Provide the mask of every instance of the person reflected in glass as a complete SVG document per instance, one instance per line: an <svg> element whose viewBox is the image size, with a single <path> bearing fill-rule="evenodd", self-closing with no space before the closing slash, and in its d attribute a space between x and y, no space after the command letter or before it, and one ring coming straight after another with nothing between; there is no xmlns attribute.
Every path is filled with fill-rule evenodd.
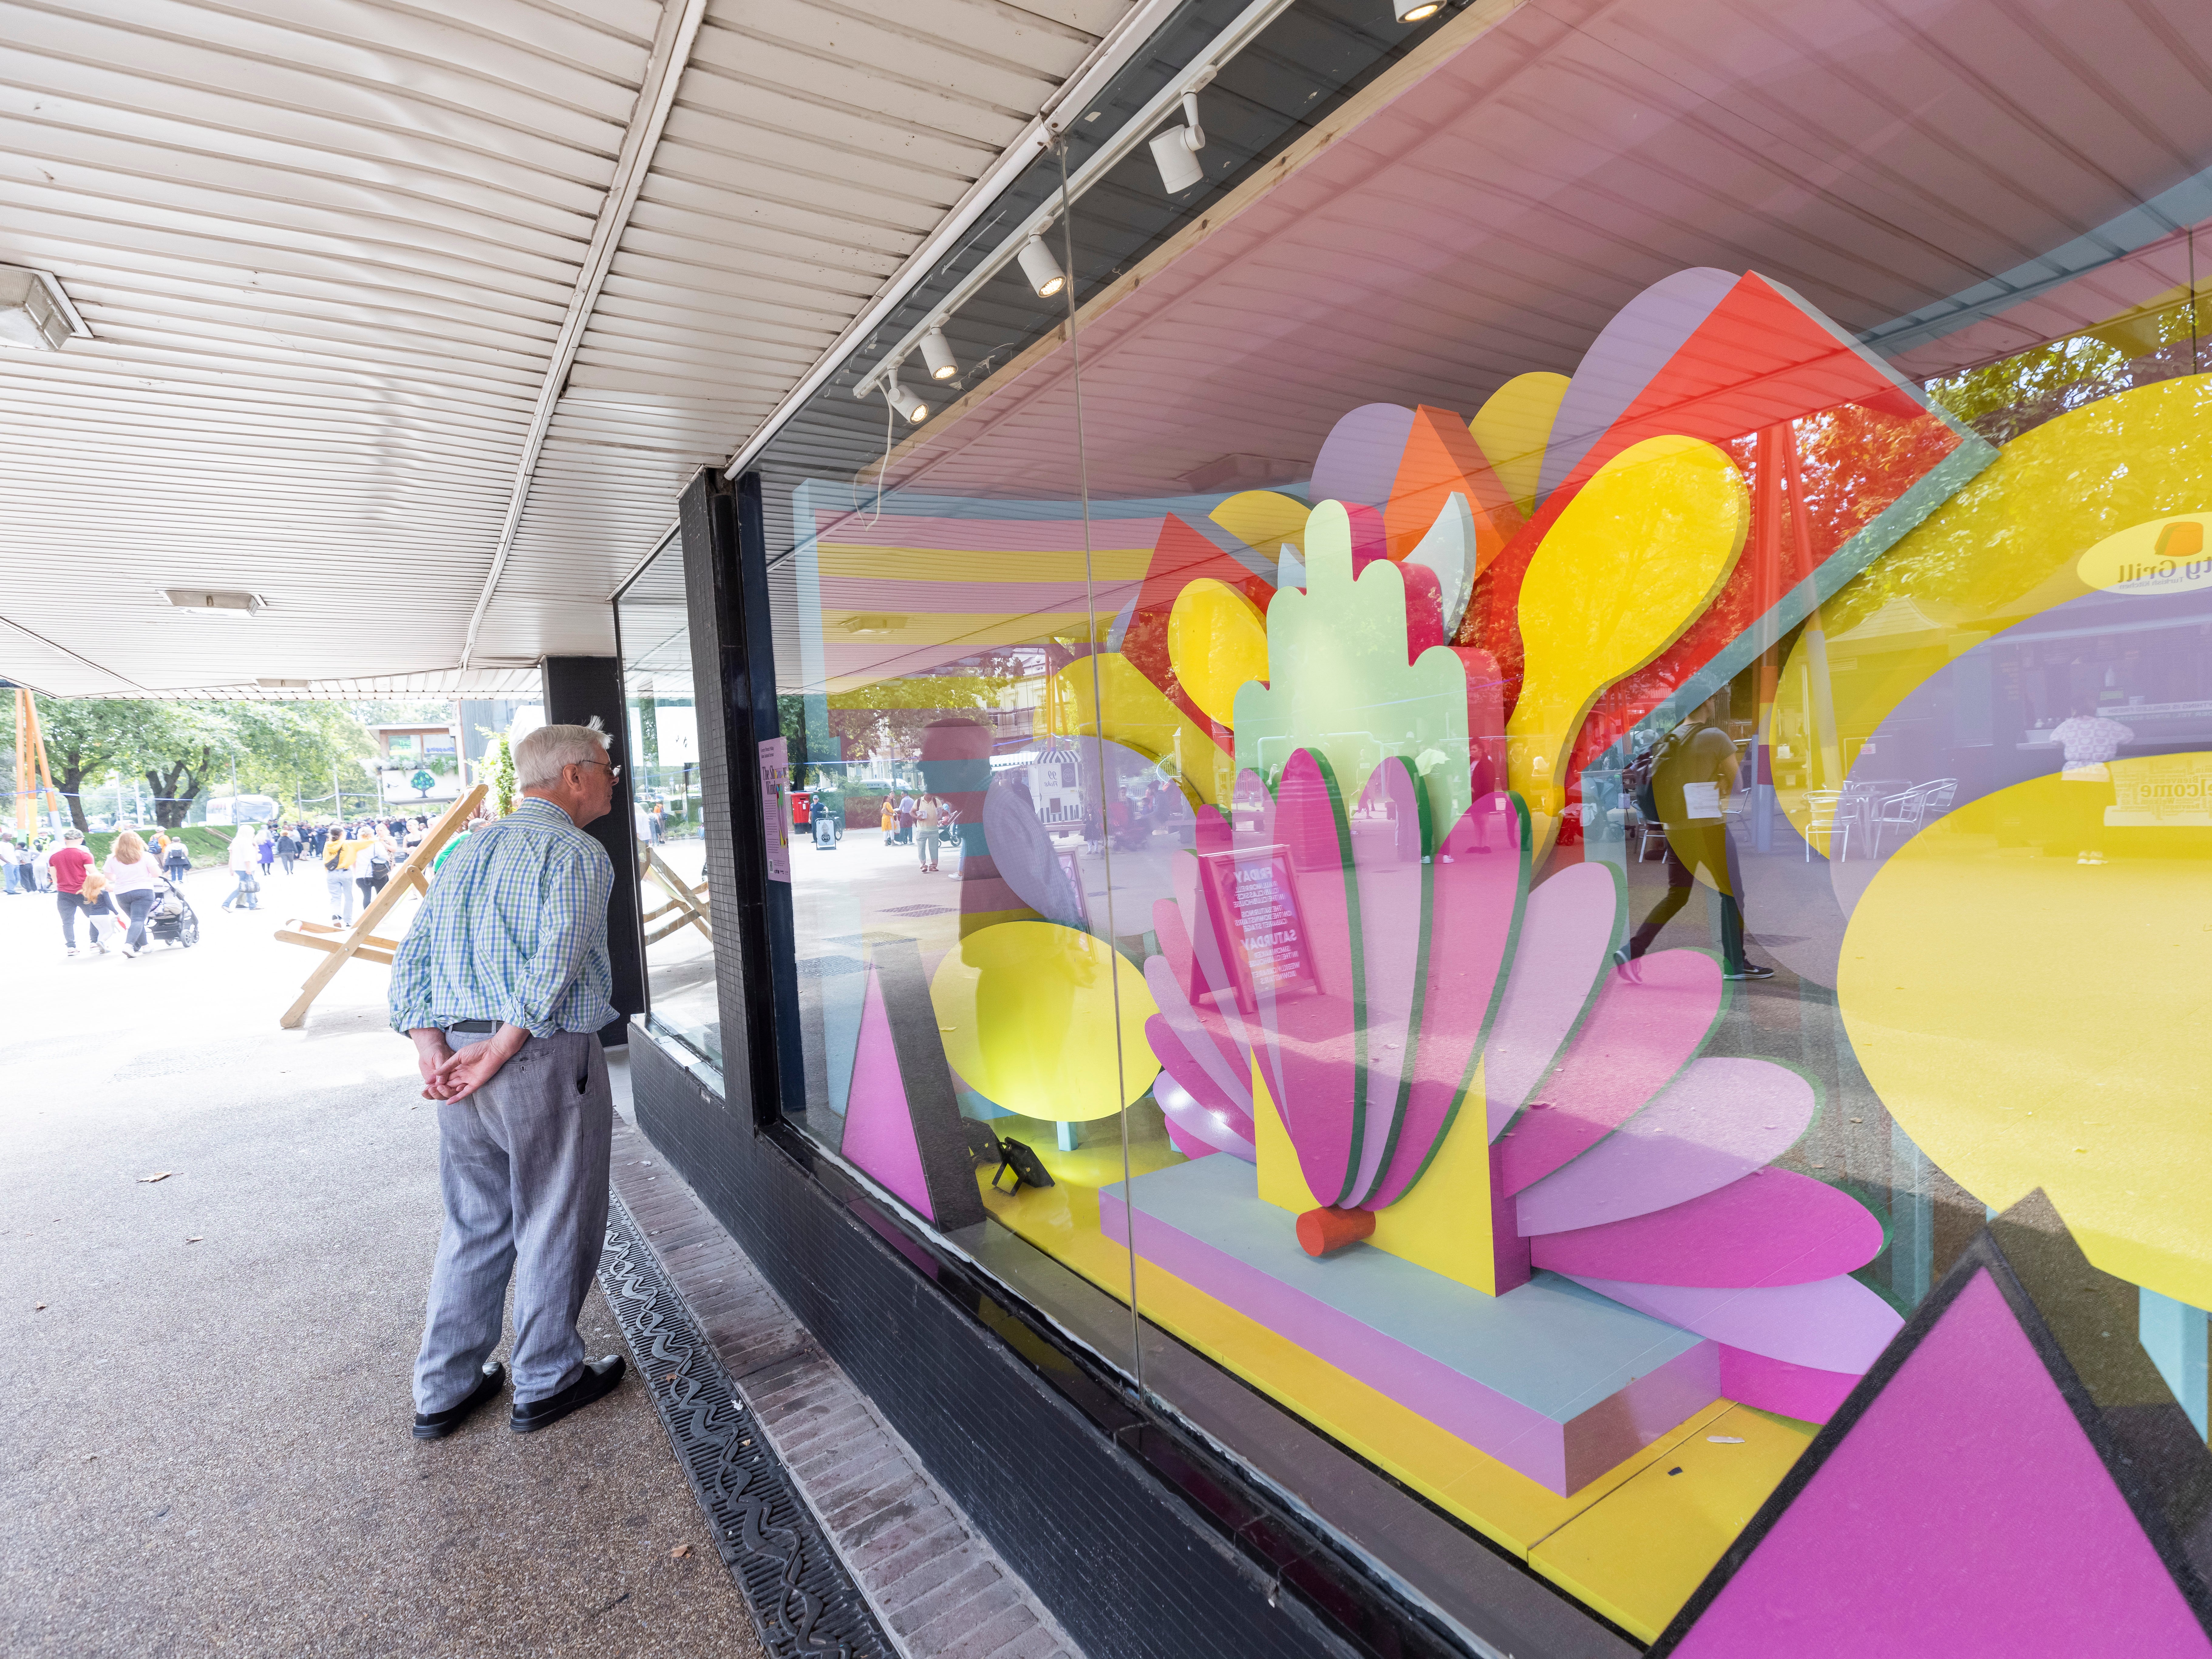
<svg viewBox="0 0 2212 1659"><path fill-rule="evenodd" d="M1624 978L1640 982L1638 963L1666 924L1684 907L1701 872L1719 902L1724 978L1733 981L1771 979L1773 969L1750 963L1745 956L1743 916L1730 871L1723 805L1734 787L1740 764L1736 745L1718 721L1718 697L1698 707L1662 740L1650 763L1650 795L1665 831L1667 890L1614 958Z"/></svg>
<svg viewBox="0 0 2212 1659"><path fill-rule="evenodd" d="M944 810L934 795L924 794L915 806L914 820L917 832L919 866L926 872L938 872L939 829L944 820Z"/></svg>
<svg viewBox="0 0 2212 1659"><path fill-rule="evenodd" d="M2075 706L2051 734L2063 750L2060 793L2065 810L2063 819L2077 865L2094 866L2108 862L2101 845L2106 811L2117 801L2109 767L2122 745L2135 742L2132 728L2090 708ZM2063 854L2069 847L2063 842L2051 850Z"/></svg>
<svg viewBox="0 0 2212 1659"><path fill-rule="evenodd" d="M180 884L191 867L191 854L180 836L170 839L163 851L162 864L167 879L173 884Z"/></svg>
<svg viewBox="0 0 2212 1659"><path fill-rule="evenodd" d="M916 801L911 794L904 794L899 799L896 810L896 837L898 844L911 844L916 814Z"/></svg>

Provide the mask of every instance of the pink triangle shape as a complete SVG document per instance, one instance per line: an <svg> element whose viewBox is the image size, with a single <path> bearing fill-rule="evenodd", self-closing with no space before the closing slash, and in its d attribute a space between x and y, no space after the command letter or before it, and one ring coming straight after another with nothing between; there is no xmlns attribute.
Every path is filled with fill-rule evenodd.
<svg viewBox="0 0 2212 1659"><path fill-rule="evenodd" d="M1969 1281L1673 1651L1680 1659L1861 1659L1869 1655L1942 1655L1946 1659L2014 1659L2021 1654L2158 1656L2164 1659L2212 1654L2209 1640L1986 1269Z"/></svg>
<svg viewBox="0 0 2212 1659"><path fill-rule="evenodd" d="M935 1219L878 972L870 965L841 1152L843 1156L927 1218Z"/></svg>

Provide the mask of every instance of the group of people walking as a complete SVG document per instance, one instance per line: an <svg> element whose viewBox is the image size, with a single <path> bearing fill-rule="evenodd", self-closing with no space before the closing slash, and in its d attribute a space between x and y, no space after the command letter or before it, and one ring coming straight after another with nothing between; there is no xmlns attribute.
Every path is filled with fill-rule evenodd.
<svg viewBox="0 0 2212 1659"><path fill-rule="evenodd" d="M146 949L146 921L167 888L179 888L192 866L192 855L181 836L162 830L120 831L106 859L96 859L82 830L72 828L44 841L19 834L0 836L0 878L9 896L52 892L57 899L68 955L78 955L76 921L86 920L86 947L102 955L116 948L130 958ZM364 908L388 884L392 872L422 837L427 819L398 817L347 825L247 824L236 828L223 859L233 884L219 907L225 910L258 909L262 884L279 863L289 876L304 859L319 860L324 865L333 925L350 924L357 901Z"/></svg>
<svg viewBox="0 0 2212 1659"><path fill-rule="evenodd" d="M133 830L119 833L107 857L96 865L90 851L83 846L84 833L73 828L64 832L61 844L42 856L52 882L68 955L78 955L75 923L81 915L87 922L87 943L96 953L107 954L112 945L100 938L100 924L108 924L110 941L121 933L119 949L125 958L135 958L145 951L147 921L167 881L161 858L167 848L153 848Z"/></svg>

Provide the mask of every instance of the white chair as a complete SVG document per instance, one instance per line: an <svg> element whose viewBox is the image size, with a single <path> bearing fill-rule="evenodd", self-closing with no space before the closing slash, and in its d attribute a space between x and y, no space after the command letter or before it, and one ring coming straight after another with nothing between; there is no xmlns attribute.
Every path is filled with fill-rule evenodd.
<svg viewBox="0 0 2212 1659"><path fill-rule="evenodd" d="M1805 861L1809 861L1815 837L1826 837L1829 843L1820 847L1825 857L1837 856L1831 848L1836 834L1842 833L1847 851L1849 823L1841 817L1844 798L1843 791L1807 791L1803 799L1808 818L1804 828Z"/></svg>
<svg viewBox="0 0 2212 1659"><path fill-rule="evenodd" d="M1878 803L1870 803L1868 827L1870 832L1872 855L1879 859L1887 833L1895 830L1899 845L1917 831L1923 823L1927 795L1925 789L1917 787L1881 799Z"/></svg>

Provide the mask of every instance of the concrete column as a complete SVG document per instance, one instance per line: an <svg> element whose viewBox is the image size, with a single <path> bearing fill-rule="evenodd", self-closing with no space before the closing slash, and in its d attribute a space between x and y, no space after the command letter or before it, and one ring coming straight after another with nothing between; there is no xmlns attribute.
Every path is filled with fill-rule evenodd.
<svg viewBox="0 0 2212 1659"><path fill-rule="evenodd" d="M625 770L616 784L612 807L605 817L586 830L605 847L614 866L615 884L609 908L607 936L617 1018L599 1033L604 1046L626 1043L629 1016L645 1012L647 1005L635 826L632 765L619 660L612 657L547 657L541 664L546 722L586 726L595 714L611 738L609 758Z"/></svg>

